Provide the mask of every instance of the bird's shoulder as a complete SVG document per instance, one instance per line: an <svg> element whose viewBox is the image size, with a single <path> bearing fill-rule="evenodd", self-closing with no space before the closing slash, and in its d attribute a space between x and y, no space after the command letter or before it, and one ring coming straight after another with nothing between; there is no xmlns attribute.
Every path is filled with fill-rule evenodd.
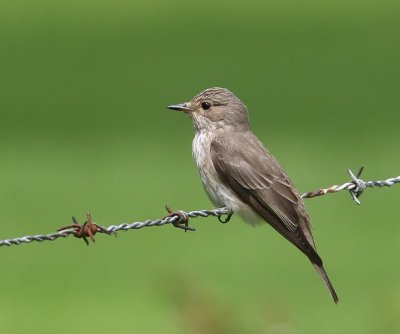
<svg viewBox="0 0 400 334"><path fill-rule="evenodd" d="M260 189L269 188L276 183L280 184L279 189L292 188L292 184L288 176L276 159L263 145L255 135L250 131L244 132L232 133L228 136L224 135L219 135L214 137L210 146L211 156L214 163L222 170L230 174L234 177L245 187L251 189ZM296 202L298 198L291 190L287 195L289 200Z"/></svg>

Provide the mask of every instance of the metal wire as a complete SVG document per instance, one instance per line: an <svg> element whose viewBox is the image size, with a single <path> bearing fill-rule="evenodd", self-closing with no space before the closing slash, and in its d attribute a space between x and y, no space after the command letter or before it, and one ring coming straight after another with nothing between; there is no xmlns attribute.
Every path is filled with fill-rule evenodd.
<svg viewBox="0 0 400 334"><path fill-rule="evenodd" d="M344 190L349 190L356 204L360 204L359 197L366 188L383 187L390 187L400 182L400 176L395 177L384 180L372 181L365 182L359 178L363 168L361 168L356 177L351 170L348 171L352 179L352 182L347 182L341 185L333 185L327 188L322 188L315 191L307 192L301 195L302 198L311 198L337 192ZM30 243L34 241L40 242L47 241L53 241L61 238L65 238L72 235L76 236L78 232L72 228L52 233L26 236L10 239L0 240L0 246L6 246L19 245L23 243ZM162 219L148 220L141 222L126 223L118 225L113 225L103 228L110 233L115 233L118 231L126 231L145 227L160 226L173 223L177 223L181 218L177 215L169 216ZM185 213L191 218L215 216L216 217L229 214L227 208L217 208L219 209L205 210L198 210ZM99 231L101 233L105 232Z"/></svg>
<svg viewBox="0 0 400 334"><path fill-rule="evenodd" d="M11 239L0 240L0 246L6 246L19 245L23 243L30 243L34 241L40 242L47 241L53 241L59 238L65 238L71 235L76 235L77 231L73 228L49 234L41 234L37 235L20 237ZM160 226L176 222L180 219L178 215L161 219L152 220L148 220L141 222L125 223L118 225L112 225L104 229L111 233L115 233L119 231L126 231L134 229L139 229L145 227ZM205 217L214 216L218 217L222 215L229 213L225 208L217 208L219 209L207 210L199 210L188 212L186 213L190 218ZM103 231L98 231L101 233Z"/></svg>

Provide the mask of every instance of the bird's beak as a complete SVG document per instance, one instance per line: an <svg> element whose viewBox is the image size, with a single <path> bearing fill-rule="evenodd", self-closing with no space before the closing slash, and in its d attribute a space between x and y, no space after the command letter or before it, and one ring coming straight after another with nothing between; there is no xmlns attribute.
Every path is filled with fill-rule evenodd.
<svg viewBox="0 0 400 334"><path fill-rule="evenodd" d="M186 113L193 111L193 109L188 106L188 103L182 103L180 104L170 105L166 107L169 109L180 111L182 111Z"/></svg>

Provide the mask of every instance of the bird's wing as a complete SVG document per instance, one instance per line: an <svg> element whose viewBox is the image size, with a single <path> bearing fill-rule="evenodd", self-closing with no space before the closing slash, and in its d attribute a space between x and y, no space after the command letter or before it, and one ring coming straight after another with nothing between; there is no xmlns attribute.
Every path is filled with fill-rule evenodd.
<svg viewBox="0 0 400 334"><path fill-rule="evenodd" d="M250 132L245 133L235 133L228 137L219 136L215 137L211 145L211 156L213 164L220 178L227 183L237 196L254 210L281 234L290 241L309 257L313 263L323 263L316 252L308 216L302 200L284 171L274 157L267 151L256 137Z"/></svg>

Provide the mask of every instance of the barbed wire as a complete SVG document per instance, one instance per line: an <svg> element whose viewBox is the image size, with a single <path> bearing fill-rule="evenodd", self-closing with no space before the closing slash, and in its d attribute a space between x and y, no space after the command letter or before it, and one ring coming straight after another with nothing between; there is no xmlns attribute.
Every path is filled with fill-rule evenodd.
<svg viewBox="0 0 400 334"><path fill-rule="evenodd" d="M395 177L384 180L372 181L368 181L364 182L360 177L364 167L361 167L356 175L348 168L348 172L352 180L351 182L348 182L341 185L333 185L327 188L322 188L318 190L304 193L300 196L303 198L311 198L320 196L325 195L329 193L335 193L339 191L345 190L349 190L354 200L359 206L361 203L358 198L359 198L366 188L383 187L390 187L395 184L400 183L400 176Z"/></svg>
<svg viewBox="0 0 400 334"><path fill-rule="evenodd" d="M229 219L229 211L225 208L220 208L209 210L197 210L188 212L178 211L174 212L167 207L170 214L162 219L146 220L141 222L125 223L118 225L113 225L106 227L93 223L90 214L87 215L87 221L81 225L73 218L74 224L60 228L57 232L19 237L10 239L0 240L0 246L6 246L19 245L25 243L51 241L68 237L72 235L79 238L83 238L88 245L86 237L90 237L94 242L94 236L97 232L101 233L114 234L119 231L125 231L144 228L144 227L161 226L168 224L172 224L185 230L195 230L187 226L188 218L208 217L213 216L219 218L224 215L228 215ZM384 180L372 181L363 181L360 177L363 166L356 175L350 170L348 171L351 177L352 181L339 185L334 185L314 191L306 192L301 195L302 198L312 198L332 193L336 193L343 190L348 190L357 204L361 204L359 198L366 188L383 187L390 187L400 182L400 176L389 178Z"/></svg>

